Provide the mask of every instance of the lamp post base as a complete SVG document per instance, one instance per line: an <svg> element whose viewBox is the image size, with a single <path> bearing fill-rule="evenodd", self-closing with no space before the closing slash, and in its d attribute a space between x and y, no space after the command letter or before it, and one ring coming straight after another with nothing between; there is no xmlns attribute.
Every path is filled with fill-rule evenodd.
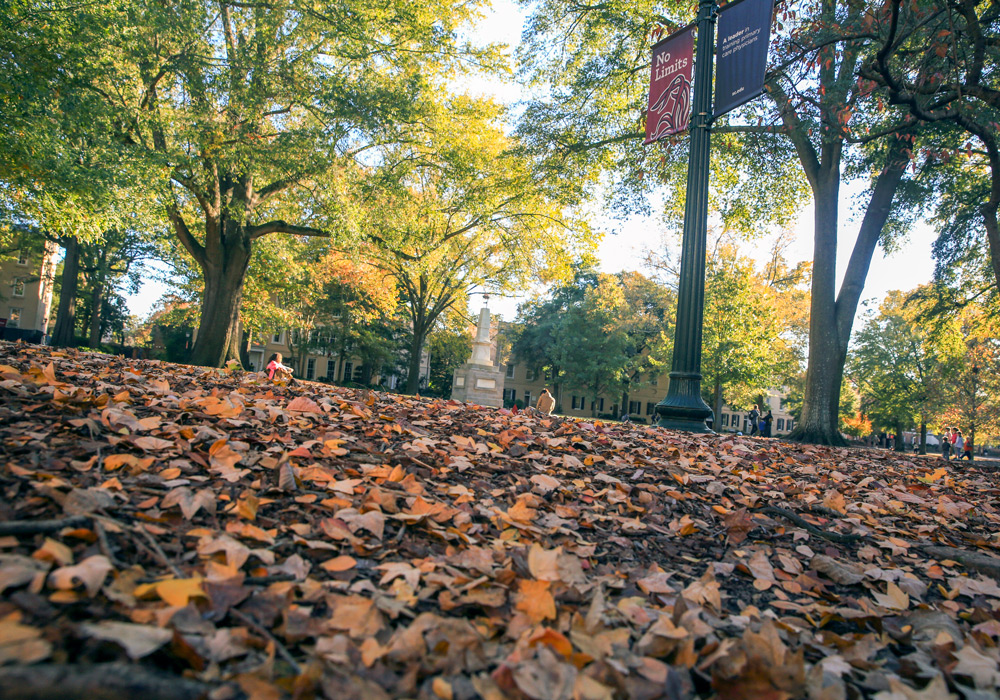
<svg viewBox="0 0 1000 700"><path fill-rule="evenodd" d="M654 407L659 418L656 425L669 429L708 434L715 434L706 424L706 420L714 418L712 409L705 403L700 394L701 375L676 372L671 372L667 396Z"/></svg>

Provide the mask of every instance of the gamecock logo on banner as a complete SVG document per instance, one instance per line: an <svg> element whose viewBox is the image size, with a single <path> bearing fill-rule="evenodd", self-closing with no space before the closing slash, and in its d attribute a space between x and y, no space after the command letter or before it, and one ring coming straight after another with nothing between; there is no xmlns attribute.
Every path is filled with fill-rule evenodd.
<svg viewBox="0 0 1000 700"><path fill-rule="evenodd" d="M687 129L690 117L693 64L694 28L692 24L653 46L650 87L646 125L645 143L648 144Z"/></svg>

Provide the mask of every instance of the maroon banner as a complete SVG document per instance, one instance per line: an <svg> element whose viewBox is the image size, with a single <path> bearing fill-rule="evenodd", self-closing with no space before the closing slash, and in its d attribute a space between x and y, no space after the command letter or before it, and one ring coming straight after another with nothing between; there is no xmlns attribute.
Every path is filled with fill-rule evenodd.
<svg viewBox="0 0 1000 700"><path fill-rule="evenodd" d="M646 126L645 145L687 129L691 110L691 94L695 29L693 23L653 46L652 52L651 76Z"/></svg>

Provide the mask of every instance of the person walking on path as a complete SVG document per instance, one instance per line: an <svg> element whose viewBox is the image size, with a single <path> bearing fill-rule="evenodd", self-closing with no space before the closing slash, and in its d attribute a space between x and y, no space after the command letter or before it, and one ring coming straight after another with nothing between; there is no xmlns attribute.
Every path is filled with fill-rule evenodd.
<svg viewBox="0 0 1000 700"><path fill-rule="evenodd" d="M763 419L764 425L764 429L762 435L764 437L768 437L768 438L772 436L772 428L773 418L772 411L769 409Z"/></svg>
<svg viewBox="0 0 1000 700"><path fill-rule="evenodd" d="M973 446L971 440L964 440L963 451L962 457L968 459L970 462L973 461Z"/></svg>
<svg viewBox="0 0 1000 700"><path fill-rule="evenodd" d="M941 438L941 442L942 456L946 461L950 461L951 445L951 434L952 428L948 428Z"/></svg>
<svg viewBox="0 0 1000 700"><path fill-rule="evenodd" d="M964 449L964 439L960 429L956 429L953 440L953 452L958 460L962 460Z"/></svg>
<svg viewBox="0 0 1000 700"><path fill-rule="evenodd" d="M753 436L759 432L758 424L760 419L760 412L757 404L754 404L749 414L750 429L749 436Z"/></svg>
<svg viewBox="0 0 1000 700"><path fill-rule="evenodd" d="M541 413L550 416L555 404L554 398L547 388L544 388L536 403L536 409Z"/></svg>

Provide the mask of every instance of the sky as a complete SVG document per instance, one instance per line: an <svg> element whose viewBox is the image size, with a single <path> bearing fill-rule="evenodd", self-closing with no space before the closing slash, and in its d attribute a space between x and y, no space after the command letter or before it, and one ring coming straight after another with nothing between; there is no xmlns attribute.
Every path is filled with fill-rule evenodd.
<svg viewBox="0 0 1000 700"><path fill-rule="evenodd" d="M935 237L931 227L919 223L911 232L909 239L896 253L887 257L880 248L874 255L862 299L878 302L891 290L908 290L931 280L933 273L931 246ZM665 231L655 215L650 217L637 216L625 221L599 221L603 228L614 229L617 233L605 235L598 249L600 270L609 273L635 270L642 271L642 262L646 249L662 249ZM519 41L526 14L511 0L495 0L494 8L481 23L477 39L506 44L513 48ZM850 257L860 220L851 205L851 198L858 190L846 185L842 190L840 212L840 239L838 249L838 275L843 276ZM794 228L795 239L786 252L790 264L812 259L812 205L803 209ZM508 104L516 104L522 93L511 80L505 83L494 80L475 79L464 84L469 92L493 96ZM140 317L145 317L165 290L162 283L150 280L128 302L130 311ZM522 297L498 297L494 295L488 303L492 311L507 320L513 320ZM748 245L744 252L763 261L770 247L769 241L759 241L754 248ZM470 301L470 313L477 313L482 304L481 295L473 295Z"/></svg>

